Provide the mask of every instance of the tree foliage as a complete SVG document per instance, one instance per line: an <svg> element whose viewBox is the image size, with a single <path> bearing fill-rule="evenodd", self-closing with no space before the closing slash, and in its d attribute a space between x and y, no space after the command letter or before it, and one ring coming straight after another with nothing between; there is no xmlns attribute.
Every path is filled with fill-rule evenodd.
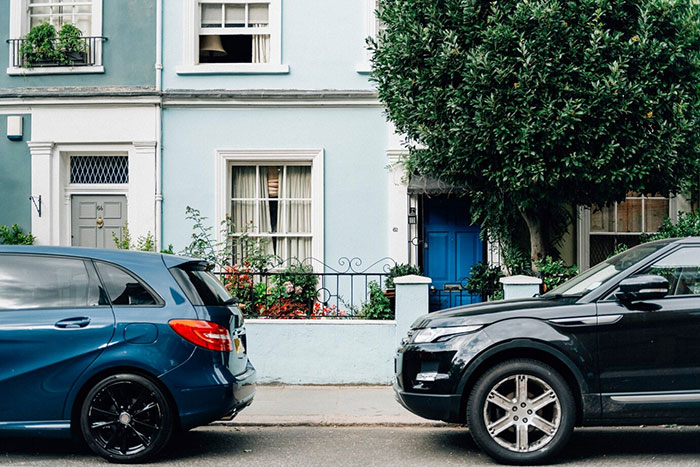
<svg viewBox="0 0 700 467"><path fill-rule="evenodd" d="M472 217L497 237L508 237L523 219L529 229L533 263L544 258L546 246L558 241L574 205L604 205L623 199L627 191L676 193L691 176L697 181L700 153L700 8L695 0L379 0L378 16L383 24L376 41L371 41L373 70L372 77L389 118L407 138L411 149L406 163L411 173L428 174L466 190L473 203Z"/></svg>

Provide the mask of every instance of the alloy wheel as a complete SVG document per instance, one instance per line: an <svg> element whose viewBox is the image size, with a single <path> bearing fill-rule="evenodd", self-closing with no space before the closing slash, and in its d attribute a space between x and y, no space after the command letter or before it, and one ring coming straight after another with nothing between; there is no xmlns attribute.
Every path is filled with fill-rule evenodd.
<svg viewBox="0 0 700 467"><path fill-rule="evenodd" d="M163 428L164 416L164 409L161 397L155 392L153 387L149 387L136 381L124 380L115 380L100 388L91 399L87 408L86 421L89 436L96 445L107 453L117 457L131 457L148 450L157 438Z"/></svg>
<svg viewBox="0 0 700 467"><path fill-rule="evenodd" d="M493 386L488 393L483 409L483 420L488 433L495 442L512 452L526 453L535 451L542 448L551 442L560 427L562 410L558 396L549 384L537 377L525 374L515 374L503 379Z"/></svg>

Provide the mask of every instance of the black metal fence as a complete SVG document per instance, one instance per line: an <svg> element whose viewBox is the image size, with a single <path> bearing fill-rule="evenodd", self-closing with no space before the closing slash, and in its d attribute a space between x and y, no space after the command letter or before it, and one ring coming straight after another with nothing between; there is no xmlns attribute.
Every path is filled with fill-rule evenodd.
<svg viewBox="0 0 700 467"><path fill-rule="evenodd" d="M246 316L250 318L313 319L331 318L344 319L393 319L393 290L386 290L385 282L390 270L396 263L392 258L384 258L365 267L360 259L343 257L338 262L338 267L334 268L310 258L303 261L283 262L269 270L258 271L246 266L235 265L220 273L223 282L231 294L236 297Z"/></svg>
<svg viewBox="0 0 700 467"><path fill-rule="evenodd" d="M49 57L45 53L42 58L38 53L34 53L28 50L23 44L27 44L27 39L8 39L6 42L10 44L11 63L14 68L36 68L66 66L78 67L91 66L97 64L98 52L98 43L102 41L106 41L107 37L97 36L84 36L79 39L81 46L79 47L80 51L74 52L65 52L61 59Z"/></svg>

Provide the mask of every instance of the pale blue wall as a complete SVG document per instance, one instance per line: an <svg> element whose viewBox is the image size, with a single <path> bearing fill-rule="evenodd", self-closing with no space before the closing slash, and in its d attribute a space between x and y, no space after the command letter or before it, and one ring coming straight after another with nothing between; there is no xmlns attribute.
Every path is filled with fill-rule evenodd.
<svg viewBox="0 0 700 467"><path fill-rule="evenodd" d="M0 161L2 165L0 172L0 225L6 225L19 224L27 233L30 229L31 223L31 204L28 198L30 196L31 164L30 152L26 142L31 140L31 114L12 114L23 116L23 140L13 141L7 139L7 115L0 114Z"/></svg>
<svg viewBox="0 0 700 467"><path fill-rule="evenodd" d="M282 64L289 65L291 73L279 75L176 75L175 67L183 64L183 1L168 3L164 11L164 44L166 44L164 58L164 89L371 89L366 75L357 73L355 67L365 60L365 0L282 0Z"/></svg>
<svg viewBox="0 0 700 467"><path fill-rule="evenodd" d="M341 256L359 256L365 261L375 261L387 255L387 188L388 180L386 155L387 139L386 124L381 109L286 109L196 110L168 109L164 111L163 209L163 244L173 243L177 252L186 245L192 232L191 223L184 218L185 207L189 205L202 211L203 215L213 219L215 206L214 179L216 149L265 149L284 148L325 149L324 189L325 205L325 262L333 267Z"/></svg>
<svg viewBox="0 0 700 467"><path fill-rule="evenodd" d="M102 74L34 75L10 76L4 71L8 63L9 46L4 41L9 38L10 13L10 0L0 0L0 77L0 88L62 86L155 86L155 41L156 37L155 10L155 0L103 0L103 36L108 38L103 47L103 64L106 71ZM168 3L180 3L173 1Z"/></svg>

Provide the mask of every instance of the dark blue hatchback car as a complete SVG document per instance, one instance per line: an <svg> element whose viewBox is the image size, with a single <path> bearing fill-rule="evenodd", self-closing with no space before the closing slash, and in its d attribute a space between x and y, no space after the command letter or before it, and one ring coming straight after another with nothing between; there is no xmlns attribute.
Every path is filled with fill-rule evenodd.
<svg viewBox="0 0 700 467"><path fill-rule="evenodd" d="M246 338L242 314L220 282L209 271L210 265L200 260L152 253L60 247L22 247L0 246L0 434L82 436L93 451L113 462L142 462L152 458L165 447L175 430L192 428L235 413L251 403L255 392L255 370L246 355Z"/></svg>

